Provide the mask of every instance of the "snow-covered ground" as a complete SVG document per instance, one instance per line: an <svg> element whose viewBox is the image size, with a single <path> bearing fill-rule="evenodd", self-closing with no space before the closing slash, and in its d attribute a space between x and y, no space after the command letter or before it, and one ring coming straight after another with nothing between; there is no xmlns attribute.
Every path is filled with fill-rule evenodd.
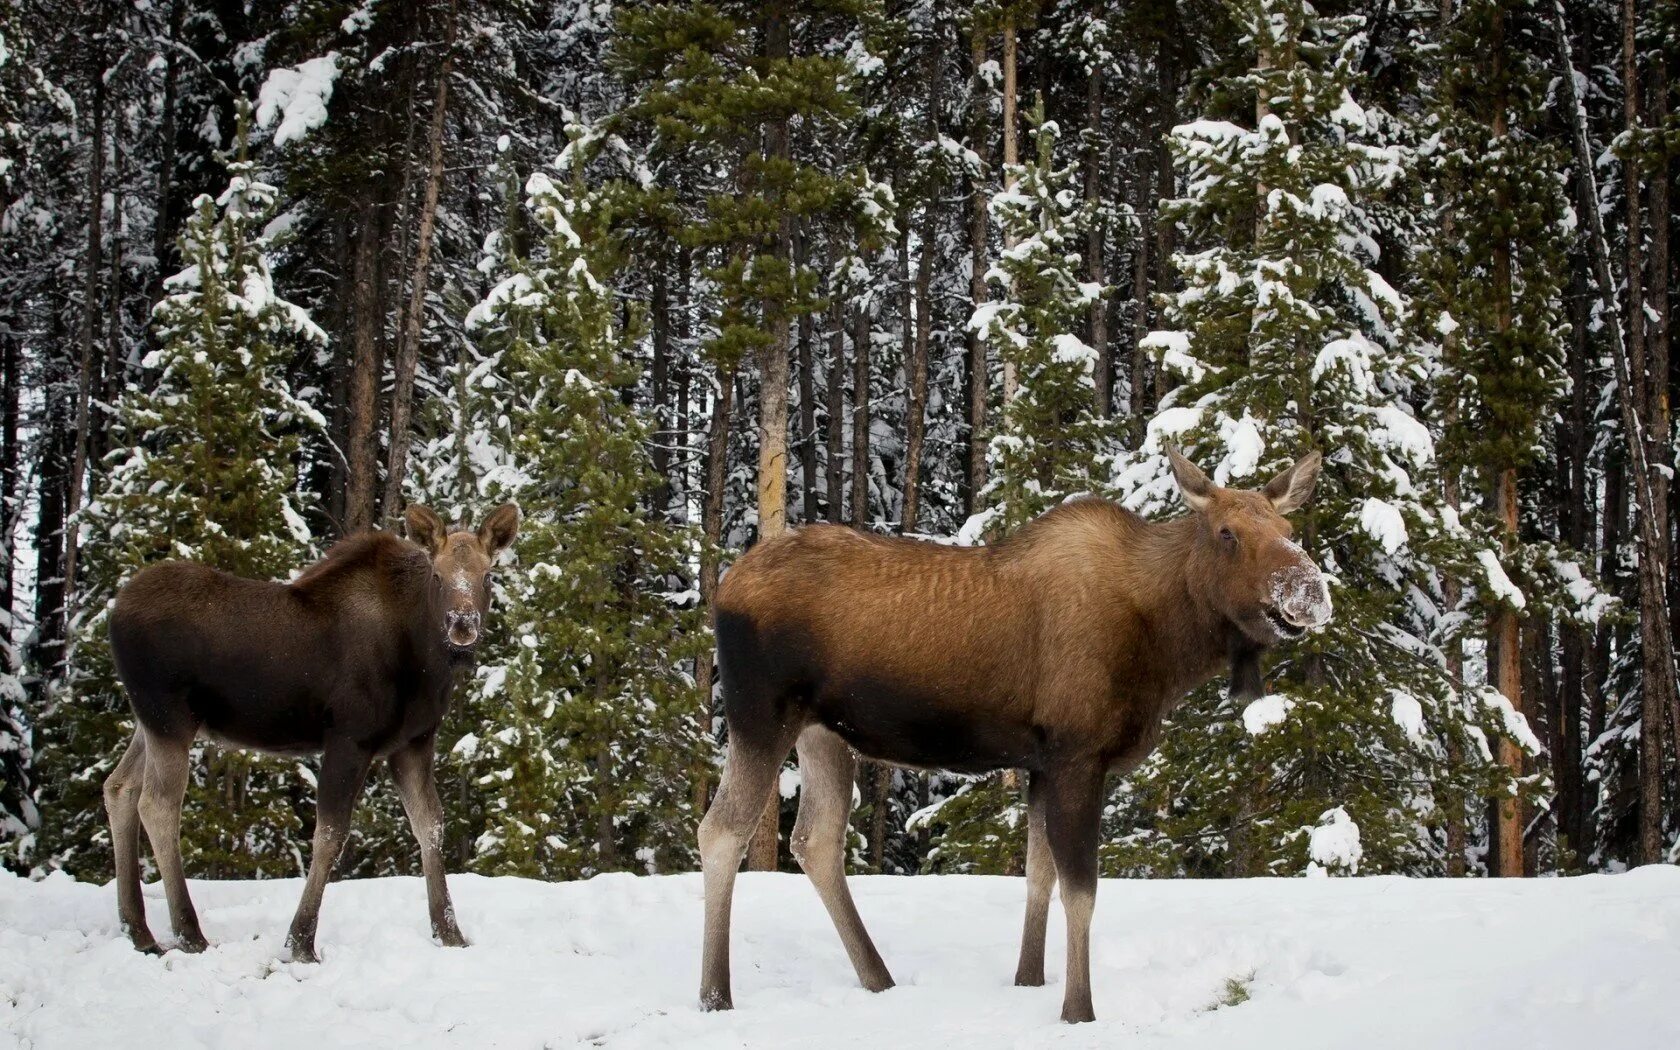
<svg viewBox="0 0 1680 1050"><path fill-rule="evenodd" d="M695 1005L702 892L698 876L606 877L569 885L455 875L454 898L472 948L447 950L429 941L422 884L412 878L350 882L330 886L320 926L321 966L277 962L299 882L193 883L204 929L215 945L206 955L139 956L118 934L114 890L56 877L35 884L0 873L0 1043L31 1047L536 1047L580 1044L619 1047L1036 1047L1403 1048L1680 1047L1680 867L1649 868L1621 875L1533 881L1411 881L1395 878L1103 883L1092 942L1096 1025L1060 1026L1062 940L1059 910L1053 911L1047 987L1011 987L1022 907L1021 880L977 877L853 878L855 896L900 987L876 996L860 990L815 892L798 876L744 874L737 885L734 1013L702 1014ZM146 887L152 925L162 936L168 923L159 887Z"/></svg>

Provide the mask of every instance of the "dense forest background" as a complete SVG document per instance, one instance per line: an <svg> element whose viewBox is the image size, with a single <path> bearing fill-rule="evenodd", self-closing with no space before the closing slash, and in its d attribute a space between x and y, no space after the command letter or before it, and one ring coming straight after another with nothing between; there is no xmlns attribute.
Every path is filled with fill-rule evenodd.
<svg viewBox="0 0 1680 1050"><path fill-rule="evenodd" d="M0 848L17 869L109 877L100 787L130 729L101 633L115 587L140 564L176 556L282 580L349 531L395 525L411 501L472 522L503 498L521 502L527 527L498 579L492 638L442 733L440 769L455 867L554 878L692 867L693 832L722 758L705 615L721 570L756 539L815 520L970 544L999 536L1070 495L1093 491L1154 517L1180 513L1162 450L1176 440L1222 484L1255 486L1311 448L1328 461L1298 534L1333 579L1333 625L1274 654L1266 699L1238 707L1215 682L1173 713L1155 757L1111 790L1102 860L1106 873L1157 876L1373 871L1452 875L1575 872L1678 859L1675 621L1671 302L1678 5L1609 0L983 0L822 0L670 4L588 0L290 0L7 0L0 8L0 496L8 555L0 569ZM1014 780L933 776L864 764L859 775L854 866L888 872L1021 870L1025 826ZM190 871L219 878L298 875L313 809L311 764L206 750L196 767L185 829ZM418 867L393 791L381 782L361 809L344 870L373 875ZM791 863L765 828L748 858L758 868ZM798 778L788 769L780 825L784 844Z"/></svg>

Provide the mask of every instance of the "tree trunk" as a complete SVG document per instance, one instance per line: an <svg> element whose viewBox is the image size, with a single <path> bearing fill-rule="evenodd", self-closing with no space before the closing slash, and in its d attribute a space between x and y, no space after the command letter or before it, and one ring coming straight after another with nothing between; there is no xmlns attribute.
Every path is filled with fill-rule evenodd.
<svg viewBox="0 0 1680 1050"><path fill-rule="evenodd" d="M1149 330L1151 318L1150 283L1151 270L1150 249L1154 232L1152 228L1154 211L1149 181L1142 177L1138 181L1136 212L1137 233L1133 271L1133 336L1128 404L1127 409L1131 416L1129 430L1135 446L1141 444L1145 436L1149 405L1148 378L1148 353L1141 345Z"/></svg>
<svg viewBox="0 0 1680 1050"><path fill-rule="evenodd" d="M376 433L379 415L379 389L382 370L380 338L383 316L379 294L380 264L378 206L373 185L364 186L358 209L358 229L353 261L353 292L351 354L347 377L346 408L346 443L347 471L343 531L347 536L372 526L376 520L377 466Z"/></svg>
<svg viewBox="0 0 1680 1050"><path fill-rule="evenodd" d="M168 19L168 43L164 56L163 92L159 125L159 155L153 236L154 267L151 281L147 291L148 303L154 304L162 300L164 279L170 275L171 242L178 224L173 204L177 141L177 120L180 40L185 0L170 0Z"/></svg>
<svg viewBox="0 0 1680 1050"><path fill-rule="evenodd" d="M1014 14L1012 10L1008 15L1002 31L1002 118L1003 182L1006 189L1013 188L1016 182L1015 167L1020 162L1017 135L1018 82L1017 73L1017 34ZM1014 360L1006 358L1002 363L1002 394L1005 405L1013 401L1017 393L1019 380ZM1012 233L1005 231L1005 250L1013 248L1017 240Z"/></svg>
<svg viewBox="0 0 1680 1050"><path fill-rule="evenodd" d="M1086 268L1091 280L1099 286L1106 286L1103 227L1095 213L1101 202L1102 153L1101 149L1103 106L1101 66L1096 66L1088 75L1087 104L1087 126L1090 138L1085 169L1085 197L1093 213L1087 234L1086 253ZM1090 305L1089 324L1090 343L1096 354L1094 377L1097 414L1105 418L1113 415L1113 364L1108 335L1108 296L1105 291Z"/></svg>
<svg viewBox="0 0 1680 1050"><path fill-rule="evenodd" d="M809 523L819 520L817 468L817 449L814 359L815 324L813 314L808 310L800 314L798 325L797 347L800 427L799 434L799 454L801 469L803 504L802 522ZM796 270L806 266L807 239L802 233L795 241Z"/></svg>
<svg viewBox="0 0 1680 1050"><path fill-rule="evenodd" d="M760 542L777 537L786 530L787 443L790 323L785 304L767 301L763 305L770 337L760 354L759 457L757 479L758 534ZM774 793L747 850L748 870L775 870L778 856L779 801ZM789 26L786 8L778 2L765 11L765 53L772 71L786 65L789 55ZM787 164L791 155L788 123L785 117L772 123L767 129L766 151L773 163ZM782 260L791 260L791 220L783 207L776 237L775 251Z"/></svg>
<svg viewBox="0 0 1680 1050"><path fill-rule="evenodd" d="M1166 200L1175 196L1175 183L1168 134L1176 122L1176 109L1178 93L1178 74L1176 54L1167 42L1163 41L1159 49L1157 94L1161 112L1161 123L1155 146L1156 172L1156 201ZM1153 292L1158 296L1169 294L1173 287L1174 224L1169 221L1156 221L1154 230L1156 241L1154 253L1155 277ZM1170 390L1171 376L1166 368L1155 368L1155 402L1160 403ZM1170 14L1177 12L1174 4Z"/></svg>
<svg viewBox="0 0 1680 1050"><path fill-rule="evenodd" d="M970 220L969 243L971 268L970 287L971 307L976 309L987 300L984 276L988 267L988 195L986 189L986 169L991 161L985 82L980 73L987 59L987 44L983 30L977 27L970 42L973 77L970 104L973 122L970 145L978 159L980 170L973 175L970 193ZM981 508L980 495L987 482L986 444L986 418L989 389L989 372L987 348L979 333L968 325L968 427L969 435L965 513L971 515Z"/></svg>
<svg viewBox="0 0 1680 1050"><path fill-rule="evenodd" d="M901 531L907 534L916 532L919 526L920 508L920 475L924 450L930 347L932 323L930 290L936 228L935 213L930 199L925 216L915 282L915 331L907 368L909 384L907 411Z"/></svg>
<svg viewBox="0 0 1680 1050"><path fill-rule="evenodd" d="M18 336L8 331L0 330L0 418L0 531L0 548L5 552L0 561L0 627L10 638L16 594L15 567L15 543L25 501L19 489L21 357Z"/></svg>
<svg viewBox="0 0 1680 1050"><path fill-rule="evenodd" d="M106 91L102 24L100 31L101 46L95 48L90 60L94 64L88 185L88 231L83 264L83 299L78 342L80 351L74 443L64 511L69 525L63 539L62 606L66 618L73 608L79 549L75 520L81 506L91 438L91 402L95 379L98 303L102 268Z"/></svg>
<svg viewBox="0 0 1680 1050"><path fill-rule="evenodd" d="M654 497L656 512L662 516L669 516L672 490L670 479L671 460L670 445L673 438L669 401L671 341L670 330L669 278L664 257L660 253L652 262L650 315L652 354L650 381L650 410L653 420L650 462L659 481Z"/></svg>
<svg viewBox="0 0 1680 1050"><path fill-rule="evenodd" d="M851 525L860 530L867 530L871 522L869 493L870 471L870 383L872 324L867 304L859 299L853 315L852 439L851 504Z"/></svg>
<svg viewBox="0 0 1680 1050"><path fill-rule="evenodd" d="M456 4L452 1L445 16L444 56L439 67L437 88L428 133L428 173L419 217L410 295L396 349L390 417L388 457L383 502L386 516L398 515L403 505L403 488L409 454L413 396L436 216L444 169L444 142L450 81L454 61L457 26Z"/></svg>
<svg viewBox="0 0 1680 1050"><path fill-rule="evenodd" d="M834 326L828 337L828 447L823 466L827 469L824 490L828 493L828 521L837 526L845 517L846 495L842 487L846 478L841 464L845 455L846 397L845 383L846 367L846 298L837 290L834 296L833 318Z"/></svg>

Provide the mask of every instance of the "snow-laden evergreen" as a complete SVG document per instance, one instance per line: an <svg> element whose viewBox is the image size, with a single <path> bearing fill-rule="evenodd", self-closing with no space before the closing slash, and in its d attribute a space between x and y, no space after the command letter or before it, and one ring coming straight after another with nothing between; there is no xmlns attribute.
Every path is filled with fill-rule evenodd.
<svg viewBox="0 0 1680 1050"><path fill-rule="evenodd" d="M323 419L288 385L286 371L293 358L325 343L326 337L305 312L276 292L264 227L275 210L277 193L243 160L229 165L233 175L222 195L200 197L181 241L186 268L166 282L167 295L154 312L158 348L143 359L140 379L121 394L112 428L114 440L103 483L79 523L87 575L73 661L78 670L66 694L42 720L39 760L47 802L59 813L42 842L56 862L92 873L108 867L102 802L99 787L132 730L126 702L111 666L107 637L108 613L118 588L139 568L161 559L192 559L252 579L285 580L320 553L307 522L313 499L297 482L311 455L322 453ZM200 751L188 797L212 802L183 825L182 852L192 871L229 877L301 871L301 823L292 798L297 763L208 747Z"/></svg>
<svg viewBox="0 0 1680 1050"><path fill-rule="evenodd" d="M650 466L648 427L631 413L622 396L639 374L629 357L642 319L626 316L609 283L621 256L615 228L622 202L583 183L588 135L579 127L576 144L551 170L532 173L526 184L526 213L535 243L530 255L512 255L490 294L468 315L467 326L497 363L505 409L491 431L505 446L505 461L479 485L487 494L519 501L523 511L518 564L499 587L506 624L494 685L474 710L485 719L481 736L463 753L476 788L491 794L474 850L474 868L489 872L564 878L626 868L651 872L686 868L693 862L691 780L707 759L699 741L709 722L694 688L692 662L711 640L699 621L691 578L696 536L656 511L660 479Z"/></svg>
<svg viewBox="0 0 1680 1050"><path fill-rule="evenodd" d="M1179 382L1150 420L1144 446L1126 459L1117 481L1129 506L1149 514L1173 514L1176 495L1163 446L1176 441L1222 485L1254 488L1309 449L1327 456L1314 502L1296 514L1297 538L1330 580L1335 616L1323 631L1278 651L1271 668L1273 693L1240 712L1219 686L1206 688L1170 718L1159 750L1118 794L1108 863L1120 870L1234 875L1365 868L1420 873L1444 870L1448 813L1484 791L1512 791L1492 762L1487 739L1506 728L1480 692L1449 676L1439 646L1446 623L1440 577L1490 553L1444 502L1433 434L1416 413L1432 369L1425 344L1406 328L1406 300L1383 276L1368 205L1408 173L1410 156L1380 134L1385 121L1356 101L1364 36L1360 19L1320 17L1303 0L1238 0L1229 6L1258 60L1216 84L1222 110L1258 110L1257 120L1200 119L1175 128L1172 148L1188 193L1169 208L1194 236L1176 261L1185 285L1168 306L1166 327L1145 340ZM1352 835L1358 851L1332 850L1321 857L1321 843Z"/></svg>

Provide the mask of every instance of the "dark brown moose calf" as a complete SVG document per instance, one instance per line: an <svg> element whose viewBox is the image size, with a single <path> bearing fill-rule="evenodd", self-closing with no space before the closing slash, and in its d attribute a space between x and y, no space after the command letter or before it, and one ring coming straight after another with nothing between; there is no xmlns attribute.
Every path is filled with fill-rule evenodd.
<svg viewBox="0 0 1680 1050"><path fill-rule="evenodd" d="M1134 768L1152 749L1167 709L1228 665L1239 697L1260 694L1259 653L1329 620L1327 585L1282 517L1308 500L1321 468L1318 453L1308 455L1257 492L1220 489L1175 450L1168 450L1179 486L1192 514L1153 524L1110 502L1089 498L1065 503L992 547L958 548L816 525L765 542L744 555L722 581L717 602L718 655L729 736L726 773L699 830L706 898L700 1001L708 1009L730 1008L729 926L735 873L790 747L797 746L802 782L791 850L816 887L864 987L878 992L893 984L844 883L844 845L856 753L891 763L972 773L1014 768L1028 772L1027 910L1016 984L1044 984L1044 940L1050 894L1059 878L1068 930L1063 1021L1090 1021L1089 930L1097 884L1099 823L1105 774Z"/></svg>
<svg viewBox="0 0 1680 1050"><path fill-rule="evenodd" d="M142 570L118 593L109 630L115 663L138 724L136 735L103 787L115 854L120 920L138 950L161 951L145 920L138 861L138 830L142 824L153 847L180 949L194 953L207 947L184 878L178 832L192 744L200 736L225 745L290 756L322 754L310 872L286 942L293 960L317 962L314 941L322 893L348 833L354 804L374 760L388 761L420 848L434 936L445 945L465 946L449 899L441 854L442 812L433 776L435 738L459 670L471 663L488 606L491 566L518 531L519 510L509 503L495 510L477 531L449 531L433 511L413 505L406 515L411 543L388 532L368 532L346 539L289 584L250 581L190 562L165 562Z"/></svg>

